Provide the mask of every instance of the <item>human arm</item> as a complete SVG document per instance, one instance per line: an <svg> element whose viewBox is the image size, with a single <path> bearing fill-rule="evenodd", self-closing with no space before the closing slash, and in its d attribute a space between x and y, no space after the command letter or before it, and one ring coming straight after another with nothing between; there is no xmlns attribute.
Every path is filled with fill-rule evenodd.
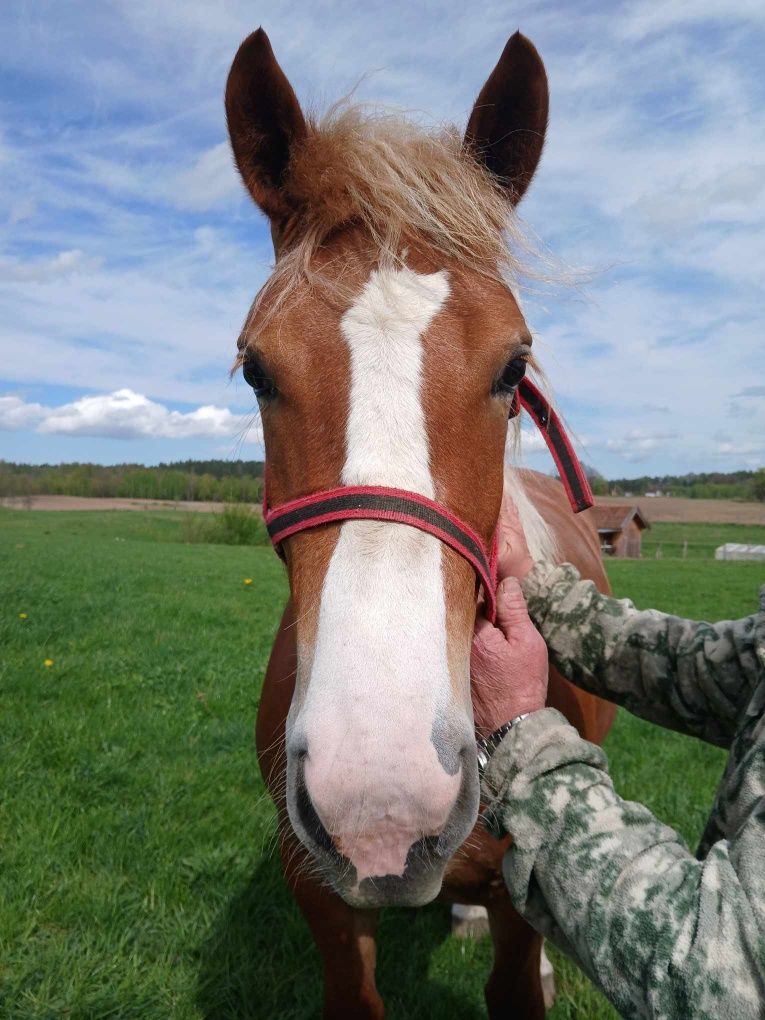
<svg viewBox="0 0 765 1020"><path fill-rule="evenodd" d="M625 1017L761 1018L765 983L765 776L764 683L760 700L751 701L747 727L739 731L719 799L725 802L729 839L716 842L703 862L693 858L679 835L654 818L646 807L620 799L613 787L602 750L587 742L553 709L535 710L506 735L488 763L482 782L486 826L498 837L508 833L514 838L502 868L514 905L527 920L577 962ZM515 608L512 631L505 632L508 616L504 603L513 588L498 591L498 634L477 631L471 672L474 703L484 731L494 729L526 704L539 703L540 673L546 662L531 644L524 670L516 664L522 629L532 627ZM494 678L513 673L515 681L503 691Z"/></svg>
<svg viewBox="0 0 765 1020"><path fill-rule="evenodd" d="M718 840L702 862L693 857L678 834L657 820L645 806L623 800L613 788L603 751L586 741L552 708L528 716L504 738L488 765L482 784L489 830L498 837L509 833L514 840L503 861L503 875L515 907L531 924L576 961L625 1017L762 1018L765 1000L765 810L750 799L730 840ZM753 757L745 771L748 782L759 784L761 799L765 793L761 768Z"/></svg>
<svg viewBox="0 0 765 1020"><path fill-rule="evenodd" d="M629 600L619 600L600 593L592 582L581 580L574 566L531 562L516 508L507 497L503 504L500 526L500 576L510 573L522 578L522 588L531 617L546 641L552 663L571 681L590 692L622 705L635 714L663 726L691 734L712 743L729 746L739 716L762 677L765 665L757 660L756 647L765 630L765 596L761 596L760 613L743 619L712 624L687 620L652 610L638 611Z"/></svg>

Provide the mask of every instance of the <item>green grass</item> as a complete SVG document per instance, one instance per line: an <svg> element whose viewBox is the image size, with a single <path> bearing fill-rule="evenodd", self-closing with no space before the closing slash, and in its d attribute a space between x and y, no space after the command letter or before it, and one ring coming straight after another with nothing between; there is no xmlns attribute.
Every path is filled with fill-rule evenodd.
<svg viewBox="0 0 765 1020"><path fill-rule="evenodd" d="M724 543L731 542L747 544L765 544L765 526L754 525L700 523L658 522L642 533L642 543L643 559L655 558L658 550L662 558L680 558L709 560L714 558L715 549ZM765 518L765 506L762 514Z"/></svg>
<svg viewBox="0 0 765 1020"><path fill-rule="evenodd" d="M183 543L182 515L169 513L47 513L0 511L0 1016L12 1020L123 1018L195 1020L314 1017L320 1000L320 966L307 929L282 881L274 843L274 811L259 779L252 732L265 664L286 591L282 568L269 548ZM465 944L450 938L448 908L437 904L420 911L384 911L380 936L379 983L391 1017L483 1017L482 987L492 959L489 940ZM617 786L624 795L642 800L694 843L701 829L724 758L719 751L651 727L621 713L607 745ZM751 612L762 564L663 561L610 563L615 590L641 604L707 618ZM575 968L556 957L559 997L551 1017L602 1020L614 1014Z"/></svg>

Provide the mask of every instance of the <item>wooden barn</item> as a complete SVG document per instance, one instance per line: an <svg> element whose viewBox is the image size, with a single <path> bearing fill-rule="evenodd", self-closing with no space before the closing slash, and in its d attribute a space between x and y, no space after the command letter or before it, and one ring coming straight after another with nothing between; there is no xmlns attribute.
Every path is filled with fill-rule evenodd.
<svg viewBox="0 0 765 1020"><path fill-rule="evenodd" d="M638 506L627 504L596 504L590 512L599 536L603 555L624 558L639 558L641 554L641 542L643 530L650 526Z"/></svg>

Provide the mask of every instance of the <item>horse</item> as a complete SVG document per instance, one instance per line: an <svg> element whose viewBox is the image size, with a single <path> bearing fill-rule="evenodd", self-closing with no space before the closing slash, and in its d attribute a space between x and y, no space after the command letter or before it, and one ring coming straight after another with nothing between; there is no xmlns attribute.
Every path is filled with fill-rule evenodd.
<svg viewBox="0 0 765 1020"><path fill-rule="evenodd" d="M534 557L570 561L607 591L597 536L586 516L573 517L557 480L505 467L509 413L523 374L534 366L531 335L516 298L524 236L514 209L529 186L541 155L548 118L548 77L534 45L518 32L512 36L477 99L464 132L427 129L400 116L340 103L321 119L305 115L261 28L244 40L232 62L224 97L235 164L250 195L270 221L276 268L252 306L238 342L237 364L257 395L266 449L268 501L272 507L340 487L386 487L435 501L489 548L506 488L517 502ZM280 544L291 590L267 669L255 730L260 768L278 810L283 871L323 958L325 1018L381 1020L385 1008L375 984L375 926L379 908L394 904L416 907L436 899L485 907L496 953L485 996L490 1017L540 1018L545 1012L540 978L541 938L514 912L502 877L501 862L508 843L492 840L478 821L479 791L470 690L470 650L477 608L475 571L463 554L428 532L389 520L353 519L296 532ZM575 689L552 669L548 699L590 740L601 741L613 720L613 707Z"/></svg>

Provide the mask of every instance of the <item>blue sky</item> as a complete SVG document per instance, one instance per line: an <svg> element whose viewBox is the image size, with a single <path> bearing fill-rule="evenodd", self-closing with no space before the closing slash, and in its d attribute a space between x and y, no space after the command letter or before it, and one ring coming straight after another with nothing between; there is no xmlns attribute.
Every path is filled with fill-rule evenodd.
<svg viewBox="0 0 765 1020"><path fill-rule="evenodd" d="M588 460L608 476L756 467L765 464L765 99L761 63L765 40L765 7L760 0L636 0L624 3L369 3L110 0L29 0L0 6L0 292L0 458L31 461L92 460L105 463L261 455L260 435L249 390L227 374L241 323L272 259L268 228L240 186L230 160L221 97L229 64L241 38L262 23L301 100L321 107L358 85L358 96L462 124L509 35L518 27L535 41L547 66L553 100L547 147L534 185L520 208L525 220L558 260L582 273L577 287L524 295L524 309L557 398ZM532 466L551 467L537 437L529 437L525 457Z"/></svg>

